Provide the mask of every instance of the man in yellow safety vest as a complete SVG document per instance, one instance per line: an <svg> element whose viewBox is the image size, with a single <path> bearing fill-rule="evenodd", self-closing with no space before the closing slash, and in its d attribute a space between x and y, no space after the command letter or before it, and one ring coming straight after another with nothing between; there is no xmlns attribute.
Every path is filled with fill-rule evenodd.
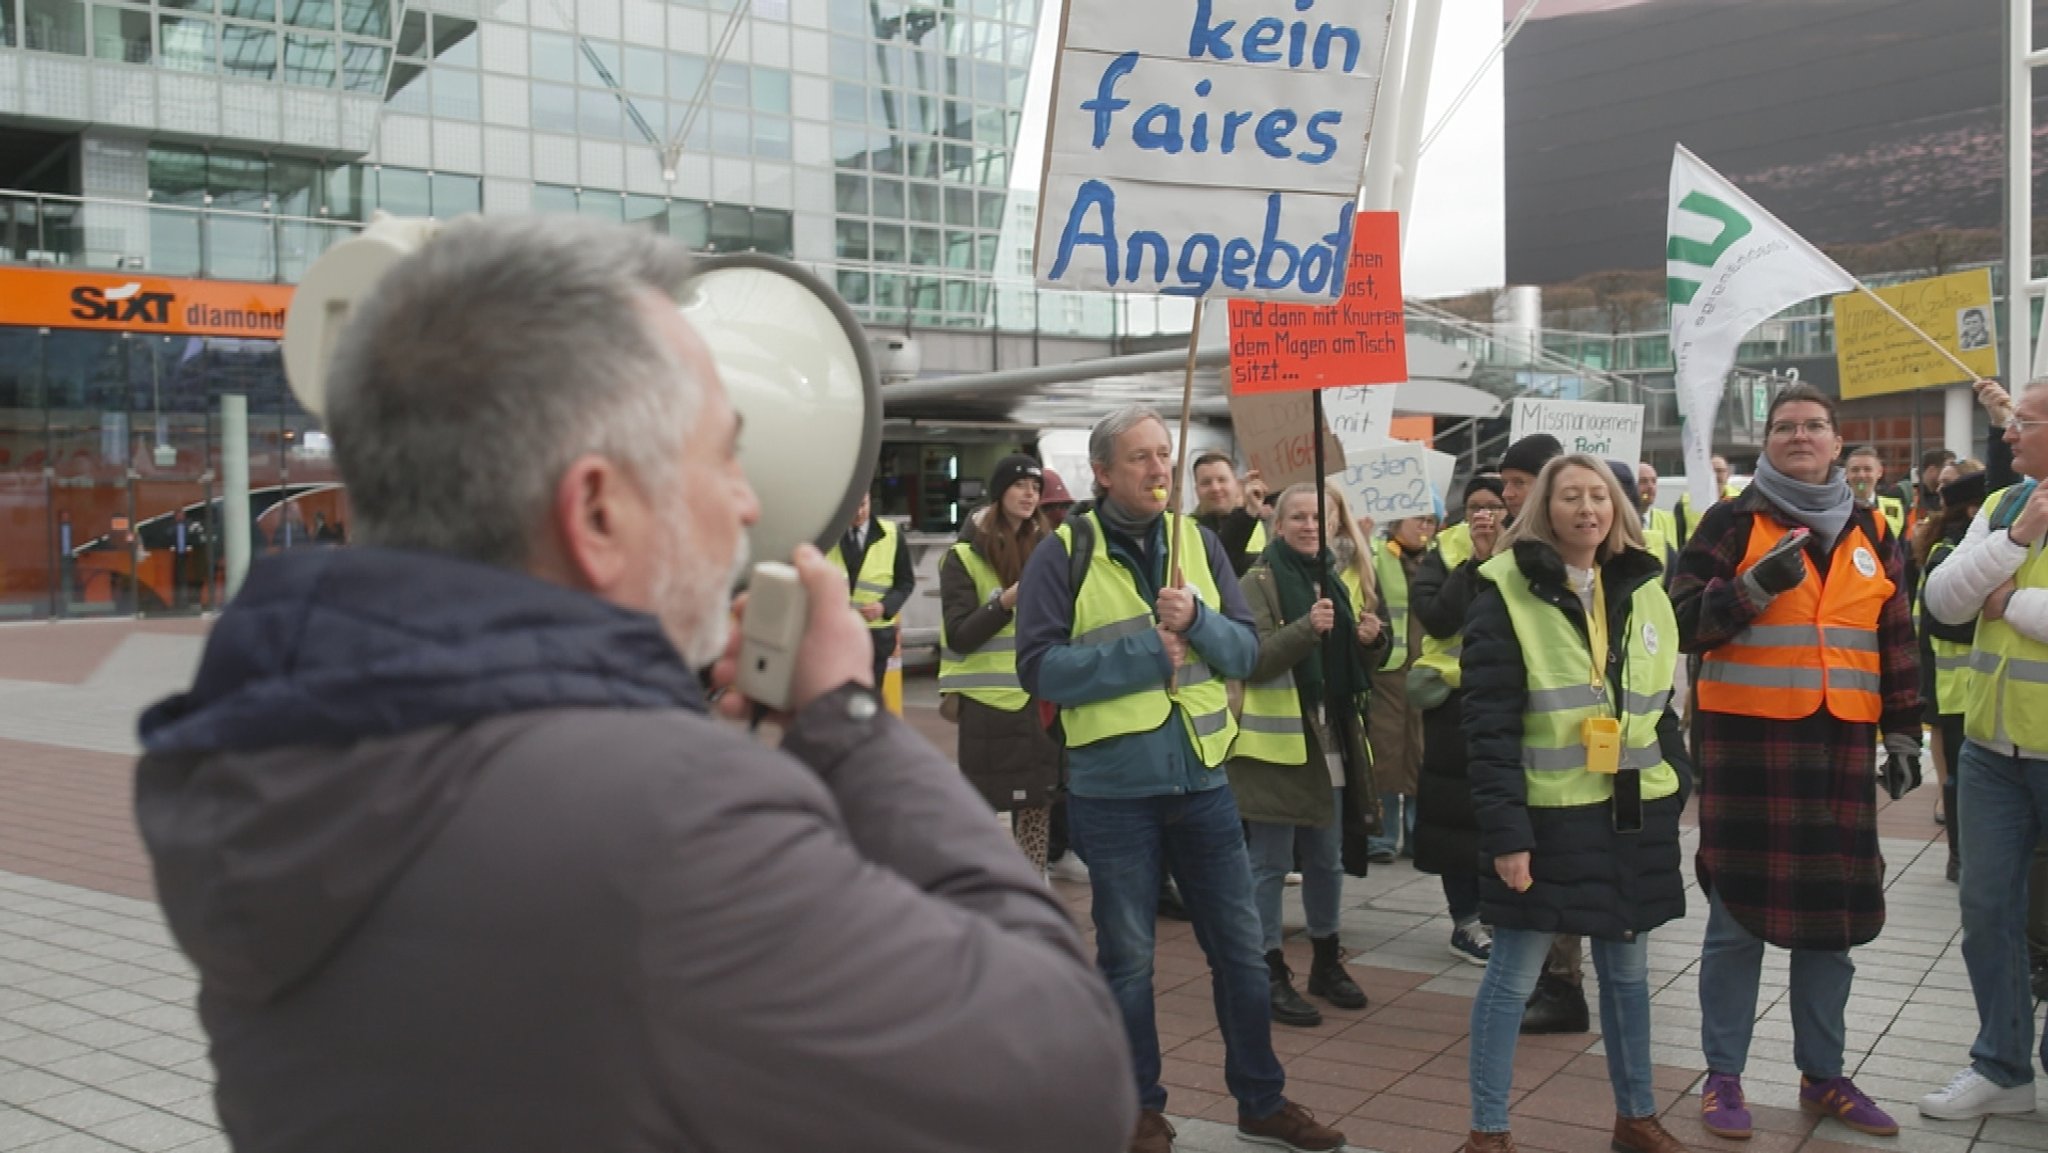
<svg viewBox="0 0 2048 1153"><path fill-rule="evenodd" d="M898 640L897 620L915 587L915 572L901 528L892 522L871 516L872 498L864 494L857 509L854 522L826 558L848 573L851 606L866 620L874 645L874 684L880 689Z"/></svg>

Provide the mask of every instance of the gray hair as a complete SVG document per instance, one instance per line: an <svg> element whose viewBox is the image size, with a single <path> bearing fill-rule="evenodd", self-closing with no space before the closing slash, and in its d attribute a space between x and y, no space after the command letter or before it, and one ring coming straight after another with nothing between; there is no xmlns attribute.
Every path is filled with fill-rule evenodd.
<svg viewBox="0 0 2048 1153"><path fill-rule="evenodd" d="M1110 467L1114 460L1116 442L1124 434L1148 421L1158 422L1164 428L1170 427L1156 410L1146 405L1130 405L1113 411L1098 422L1091 431L1089 442L1089 457L1091 464L1105 468ZM1099 500L1106 492L1099 483L1093 483L1094 494Z"/></svg>
<svg viewBox="0 0 2048 1153"><path fill-rule="evenodd" d="M652 233L570 216L461 218L389 272L355 312L339 337L328 377L326 421L361 540L375 545L435 551L510 568L527 563L561 477L573 460L592 453L617 463L655 500L663 499L696 410L702 386L646 323L648 297L676 301L691 271L691 256L681 244Z"/></svg>

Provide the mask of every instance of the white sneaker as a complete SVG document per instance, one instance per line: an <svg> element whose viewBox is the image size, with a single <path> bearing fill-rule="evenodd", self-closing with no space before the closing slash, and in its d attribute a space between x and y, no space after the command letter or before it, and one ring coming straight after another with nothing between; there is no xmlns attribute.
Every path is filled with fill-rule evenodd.
<svg viewBox="0 0 2048 1153"><path fill-rule="evenodd" d="M2009 1088L2000 1087L1969 1066L1958 1073L1944 1089L1923 1096L1918 1103L1920 1114L1940 1120L1971 1120L1994 1114L2027 1114L2035 1110L2035 1089L2032 1083Z"/></svg>
<svg viewBox="0 0 2048 1153"><path fill-rule="evenodd" d="M1075 853L1070 850L1049 866L1047 871L1049 878L1084 885L1089 883L1089 872L1085 864Z"/></svg>
<svg viewBox="0 0 2048 1153"><path fill-rule="evenodd" d="M1302 874L1297 872L1288 872L1284 878L1284 886L1300 886L1303 882Z"/></svg>

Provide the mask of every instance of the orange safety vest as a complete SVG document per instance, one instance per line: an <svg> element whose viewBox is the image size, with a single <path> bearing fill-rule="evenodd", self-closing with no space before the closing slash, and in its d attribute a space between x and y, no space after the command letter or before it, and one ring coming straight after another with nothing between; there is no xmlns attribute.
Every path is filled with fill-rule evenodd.
<svg viewBox="0 0 2048 1153"><path fill-rule="evenodd" d="M1809 553L1801 552L1806 575L1802 584L1775 597L1740 635L1705 655L1697 694L1699 707L1708 711L1777 720L1803 719L1823 708L1842 721L1874 723L1881 717L1879 616L1894 589L1871 539L1853 519L1844 529L1824 582ZM1761 513L1752 525L1747 550L1737 574L1755 565L1789 528Z"/></svg>

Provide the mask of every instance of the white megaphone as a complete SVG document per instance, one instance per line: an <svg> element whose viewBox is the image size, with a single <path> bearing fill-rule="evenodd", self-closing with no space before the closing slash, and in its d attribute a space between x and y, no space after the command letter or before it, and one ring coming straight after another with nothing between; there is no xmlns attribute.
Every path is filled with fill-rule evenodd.
<svg viewBox="0 0 2048 1153"><path fill-rule="evenodd" d="M828 551L845 530L869 485L880 445L882 408L878 381L862 327L841 298L821 280L791 261L752 253L702 257L680 307L709 347L731 401L745 422L740 461L763 509L749 536L752 555L759 560L783 559L806 540ZM391 267L432 240L440 225L430 220L393 218L380 213L365 231L331 248L306 271L286 318L282 352L289 384L302 407L323 419L325 373L336 341L351 312Z"/></svg>

